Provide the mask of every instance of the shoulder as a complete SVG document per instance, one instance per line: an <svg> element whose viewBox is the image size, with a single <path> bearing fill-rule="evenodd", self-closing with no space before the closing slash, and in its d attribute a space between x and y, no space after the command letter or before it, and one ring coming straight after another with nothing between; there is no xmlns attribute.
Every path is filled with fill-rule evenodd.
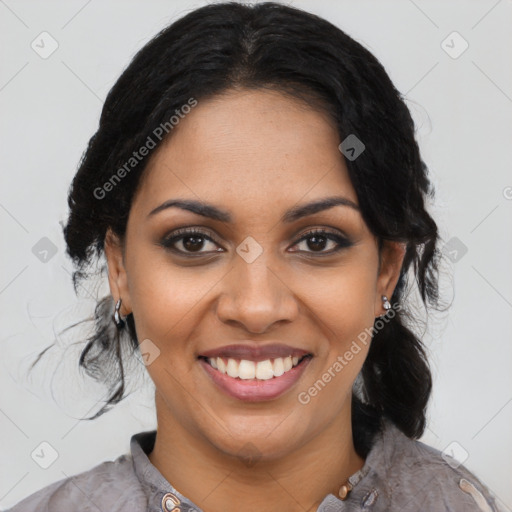
<svg viewBox="0 0 512 512"><path fill-rule="evenodd" d="M376 450L369 455L369 464L373 469L384 495L384 499L392 509L401 507L405 510L425 510L455 512L492 512L499 511L492 495L485 485L472 473L461 464L434 448L420 441L408 438L394 424L386 423L384 429L377 437L375 445Z"/></svg>
<svg viewBox="0 0 512 512"><path fill-rule="evenodd" d="M58 512L74 508L79 504L81 512L108 510L112 512L131 510L146 510L147 500L134 471L131 455L126 454L119 457L114 461L107 461L100 464L87 471L57 481L35 492L18 503L6 512L31 512L35 510L39 512Z"/></svg>

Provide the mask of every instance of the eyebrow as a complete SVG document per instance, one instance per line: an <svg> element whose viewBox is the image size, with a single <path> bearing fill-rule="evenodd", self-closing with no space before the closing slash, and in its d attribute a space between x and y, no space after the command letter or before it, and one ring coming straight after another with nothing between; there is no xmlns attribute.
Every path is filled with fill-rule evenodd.
<svg viewBox="0 0 512 512"><path fill-rule="evenodd" d="M187 199L174 199L166 201L151 211L148 215L148 218L166 209L175 207L191 212L204 217L226 223L231 223L233 219L230 213L211 204L195 200ZM288 223L294 222L300 219L337 206L346 206L360 212L359 206L349 199L339 196L333 196L314 201L303 205L296 206L287 211L281 218L281 222Z"/></svg>

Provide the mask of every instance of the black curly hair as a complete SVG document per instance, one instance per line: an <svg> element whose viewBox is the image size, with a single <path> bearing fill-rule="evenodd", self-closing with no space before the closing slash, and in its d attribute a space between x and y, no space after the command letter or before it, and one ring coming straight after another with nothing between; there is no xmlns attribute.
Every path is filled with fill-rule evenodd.
<svg viewBox="0 0 512 512"><path fill-rule="evenodd" d="M91 276L92 263L104 257L104 241L108 227L123 241L132 201L149 158L141 158L103 200L98 192L150 137L192 98L199 101L236 88L269 89L293 96L328 114L335 123L341 140L354 133L367 148L356 160L347 159L346 163L364 220L382 248L383 240L398 241L407 245L398 283L389 301L402 306L382 329L375 330L369 352L359 377L361 391L353 399L354 444L360 455L367 453L371 438L386 417L410 438L419 438L424 430L426 409L432 386L432 380L423 343L412 329L417 320L403 300L409 289L408 279L416 283L425 308L439 305L439 239L437 225L427 211L425 201L434 194L415 137L414 123L404 100L377 59L364 47L328 21L299 9L271 2L248 5L231 2L212 4L193 10L160 32L138 52L110 91L104 104L98 129L89 142L69 191L68 202L70 210L64 233L68 253L75 267L73 282L76 290L79 282ZM88 374L109 386L109 397L104 407L90 419L97 417L125 397L125 372L122 354L128 344L134 352L138 346L133 315L127 316L127 329L112 329L113 298L109 295L99 301L95 314L95 331L88 340L78 363ZM167 134L156 145L172 135L172 130Z"/></svg>

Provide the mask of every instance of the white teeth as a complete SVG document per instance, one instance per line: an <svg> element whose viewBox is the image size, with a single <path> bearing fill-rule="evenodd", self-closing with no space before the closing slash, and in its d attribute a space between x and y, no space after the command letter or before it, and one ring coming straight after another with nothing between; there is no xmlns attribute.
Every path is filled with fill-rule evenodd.
<svg viewBox="0 0 512 512"><path fill-rule="evenodd" d="M239 378L245 380L251 379L268 380L274 377L279 377L297 365L299 361L299 357L295 356L289 356L284 358L277 358L273 360L268 359L263 361L256 362L248 360L237 360L230 357L226 363L224 359L220 357L214 358L209 358L208 361L213 368L224 374L226 374L233 378Z"/></svg>
<svg viewBox="0 0 512 512"><path fill-rule="evenodd" d="M272 364L270 360L264 360L266 361L261 361L257 363L256 368L256 378L262 380L266 380L270 379L274 377Z"/></svg>
<svg viewBox="0 0 512 512"><path fill-rule="evenodd" d="M228 361L226 368L226 372L230 377L235 378L239 376L238 374L239 364L236 360L230 358Z"/></svg>
<svg viewBox="0 0 512 512"><path fill-rule="evenodd" d="M273 373L275 377L278 377L285 373L283 360L282 358L278 358L274 360L273 365Z"/></svg>
<svg viewBox="0 0 512 512"><path fill-rule="evenodd" d="M219 371L224 374L226 373L226 365L223 359L219 357L216 359L217 366Z"/></svg>
<svg viewBox="0 0 512 512"><path fill-rule="evenodd" d="M254 379L256 374L256 365L253 361L245 360L241 360L239 366L239 375L238 375L240 379Z"/></svg>

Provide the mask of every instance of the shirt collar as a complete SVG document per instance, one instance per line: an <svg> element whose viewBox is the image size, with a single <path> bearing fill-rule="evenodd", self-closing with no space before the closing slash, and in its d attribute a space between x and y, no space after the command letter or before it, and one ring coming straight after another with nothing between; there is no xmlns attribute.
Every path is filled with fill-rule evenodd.
<svg viewBox="0 0 512 512"><path fill-rule="evenodd" d="M189 512L202 512L200 508L180 493L170 484L150 461L148 455L153 449L156 437L156 430L140 432L132 436L130 444L134 470L148 499L148 512L166 512L162 505L162 499L169 493L177 497L181 503L177 509ZM363 490L359 484L371 476L378 476L378 480L386 479L399 443L408 438L390 421L384 420L382 429L375 435L373 443L362 468L348 478L353 488L346 502L354 500L360 501L363 497ZM343 502L332 494L328 494L319 506L318 512L336 509L332 506L338 506L341 511Z"/></svg>
<svg viewBox="0 0 512 512"><path fill-rule="evenodd" d="M130 443L131 452L133 461L134 470L148 499L148 512L167 512L163 506L163 501L168 494L174 495L180 502L178 510L190 512L202 512L200 508L179 492L171 485L151 462L148 456L153 449L156 438L156 430L152 430L138 433L132 436Z"/></svg>

